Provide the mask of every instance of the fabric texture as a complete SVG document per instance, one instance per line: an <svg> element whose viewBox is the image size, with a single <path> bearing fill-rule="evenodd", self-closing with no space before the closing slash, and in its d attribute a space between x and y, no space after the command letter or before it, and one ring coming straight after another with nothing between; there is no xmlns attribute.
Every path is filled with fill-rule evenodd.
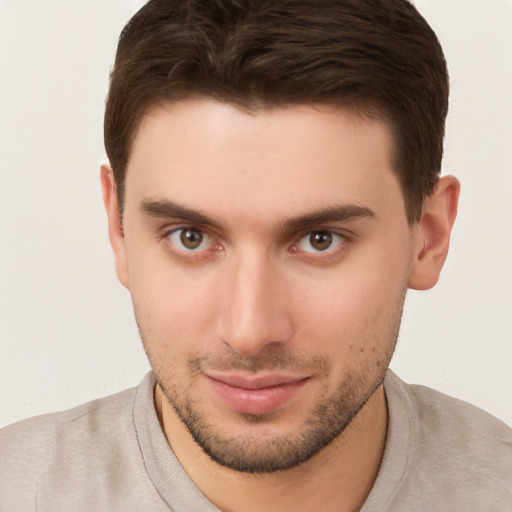
<svg viewBox="0 0 512 512"><path fill-rule="evenodd" d="M153 402L154 376L150 372L138 387L89 403L68 411L41 416L20 422L0 430L0 512L145 512L211 512L219 510L205 498L188 477L171 450L160 425ZM389 424L385 450L379 474L361 512L410 512L421 511L512 512L512 430L503 423L480 409L425 387L406 384L390 371L384 381L389 413Z"/></svg>

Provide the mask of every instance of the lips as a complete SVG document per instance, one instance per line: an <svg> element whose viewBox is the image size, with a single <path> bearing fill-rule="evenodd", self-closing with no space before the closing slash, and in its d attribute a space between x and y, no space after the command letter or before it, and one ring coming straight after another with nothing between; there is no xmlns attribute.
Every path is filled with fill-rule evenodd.
<svg viewBox="0 0 512 512"><path fill-rule="evenodd" d="M308 381L309 377L299 377L276 374L271 374L251 376L232 374L210 374L206 376L216 395L227 407L236 412L240 413L258 415L269 414L285 404L293 398Z"/></svg>

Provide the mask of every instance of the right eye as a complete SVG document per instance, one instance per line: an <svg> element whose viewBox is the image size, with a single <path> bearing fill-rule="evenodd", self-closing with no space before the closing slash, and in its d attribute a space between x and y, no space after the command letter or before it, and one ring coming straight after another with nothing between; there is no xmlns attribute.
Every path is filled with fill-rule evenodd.
<svg viewBox="0 0 512 512"><path fill-rule="evenodd" d="M172 245L179 250L187 252L201 252L212 248L213 242L212 238L200 229L192 227L186 227L184 228L180 228L173 231L167 235Z"/></svg>

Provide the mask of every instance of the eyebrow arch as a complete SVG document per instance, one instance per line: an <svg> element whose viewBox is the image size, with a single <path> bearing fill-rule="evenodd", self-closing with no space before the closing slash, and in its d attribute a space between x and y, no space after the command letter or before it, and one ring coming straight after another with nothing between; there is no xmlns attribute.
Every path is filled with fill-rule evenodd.
<svg viewBox="0 0 512 512"><path fill-rule="evenodd" d="M349 221L361 218L373 218L377 215L371 208L357 204L343 204L329 207L300 216L296 218L285 221L282 226L283 230L288 231L296 231L320 225L324 223L340 221Z"/></svg>
<svg viewBox="0 0 512 512"><path fill-rule="evenodd" d="M178 219L196 224L200 224L211 228L224 229L224 224L217 219L208 216L200 212L183 206L166 199L162 199L144 198L140 204L140 210L146 214L154 217Z"/></svg>
<svg viewBox="0 0 512 512"><path fill-rule="evenodd" d="M296 231L330 222L355 220L361 218L368 217L372 218L376 216L375 212L371 209L365 206L357 204L344 204L325 208L302 215L298 217L286 220L280 227L285 231ZM225 230L225 226L223 222L217 219L204 214L196 210L191 209L166 199L144 198L141 202L140 207L141 211L153 217L179 219L185 221L221 230Z"/></svg>

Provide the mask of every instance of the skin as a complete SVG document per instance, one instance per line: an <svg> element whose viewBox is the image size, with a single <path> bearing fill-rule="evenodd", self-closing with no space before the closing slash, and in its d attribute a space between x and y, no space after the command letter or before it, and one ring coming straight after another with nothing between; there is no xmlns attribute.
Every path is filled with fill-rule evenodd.
<svg viewBox="0 0 512 512"><path fill-rule="evenodd" d="M447 253L450 233L456 214L459 185L454 177L441 178L434 194L426 200L421 220L412 226L407 221L402 191L391 165L391 136L387 125L336 107L305 105L246 113L234 107L206 100L192 100L158 107L147 114L137 134L128 165L122 230L112 174L107 165L102 168L102 183L118 277L130 291L143 342L159 384L155 391L155 405L167 438L181 464L204 495L223 511L280 510L360 510L376 478L385 443L387 412L382 382L395 346L407 287L426 290L436 283ZM216 378L269 379L277 374L293 382L294 392L275 407L252 390L241 410L221 398ZM192 250L182 243L198 243Z"/></svg>

